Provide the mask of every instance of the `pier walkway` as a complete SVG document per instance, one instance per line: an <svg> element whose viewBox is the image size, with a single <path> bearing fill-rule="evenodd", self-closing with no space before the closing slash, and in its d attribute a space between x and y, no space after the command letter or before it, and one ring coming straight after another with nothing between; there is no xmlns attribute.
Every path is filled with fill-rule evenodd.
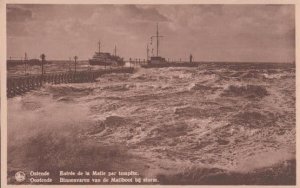
<svg viewBox="0 0 300 188"><path fill-rule="evenodd" d="M31 90L37 89L46 83L52 84L71 83L80 83L93 82L99 77L102 75L106 74L117 73L133 73L134 69L135 68L129 67L121 67L123 68L118 68L102 70L90 71L73 72L55 73L49 73L42 75L36 75L16 76L12 76L7 78L7 97L14 97L14 96L23 94Z"/></svg>

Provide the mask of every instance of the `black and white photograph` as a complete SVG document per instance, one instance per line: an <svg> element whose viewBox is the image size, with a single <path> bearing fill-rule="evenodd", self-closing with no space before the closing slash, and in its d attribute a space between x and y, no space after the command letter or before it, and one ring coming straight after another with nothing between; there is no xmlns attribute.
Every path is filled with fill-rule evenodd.
<svg viewBox="0 0 300 188"><path fill-rule="evenodd" d="M7 185L208 185L296 185L296 24L296 4L21 4L11 3L6 5L6 84L7 110L7 169Z"/></svg>

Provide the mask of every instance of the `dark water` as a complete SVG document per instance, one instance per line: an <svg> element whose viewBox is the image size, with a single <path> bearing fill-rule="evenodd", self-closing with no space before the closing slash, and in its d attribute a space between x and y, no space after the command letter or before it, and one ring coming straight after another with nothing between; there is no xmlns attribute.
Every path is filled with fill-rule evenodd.
<svg viewBox="0 0 300 188"><path fill-rule="evenodd" d="M161 184L271 184L294 184L295 174L295 64L243 64L217 63L215 64L204 64L197 68L138 69L135 74L113 74L100 77L96 83L48 85L37 91L33 91L25 95L9 99L8 104L8 173L17 171L70 169L107 170L135 170L145 177L158 177ZM276 183L278 176L282 181Z"/></svg>

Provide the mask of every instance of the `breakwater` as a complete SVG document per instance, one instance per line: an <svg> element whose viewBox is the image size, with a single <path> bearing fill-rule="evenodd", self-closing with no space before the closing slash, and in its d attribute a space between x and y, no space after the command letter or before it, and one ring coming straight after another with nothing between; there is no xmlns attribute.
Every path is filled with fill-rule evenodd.
<svg viewBox="0 0 300 188"><path fill-rule="evenodd" d="M92 71L71 72L57 73L51 73L47 74L19 76L9 77L7 79L7 97L13 97L17 95L21 95L29 91L36 89L40 87L44 84L46 83L50 84L73 83L77 83L94 82L96 78L100 77L101 75L115 73L133 73L134 69L135 68L127 67L121 67L123 68L118 68L102 70Z"/></svg>

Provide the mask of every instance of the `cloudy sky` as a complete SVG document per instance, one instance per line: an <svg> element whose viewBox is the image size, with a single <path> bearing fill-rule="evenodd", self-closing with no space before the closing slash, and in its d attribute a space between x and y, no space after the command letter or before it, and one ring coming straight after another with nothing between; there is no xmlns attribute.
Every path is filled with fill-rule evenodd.
<svg viewBox="0 0 300 188"><path fill-rule="evenodd" d="M41 53L45 53L48 59L67 59L76 55L81 59L89 59L97 49L97 43L100 39L103 51L112 52L116 44L118 49L117 53L126 58L146 58L146 46L150 41L150 37L156 33L156 23L159 23L159 30L164 37L161 41L161 56L172 59L187 59L190 53L199 61L250 61L261 62L265 61L280 62L295 61L295 14L293 5L31 5L9 4L7 8L7 56L22 57L26 51L30 59L38 57ZM154 52L155 47L153 42Z"/></svg>

